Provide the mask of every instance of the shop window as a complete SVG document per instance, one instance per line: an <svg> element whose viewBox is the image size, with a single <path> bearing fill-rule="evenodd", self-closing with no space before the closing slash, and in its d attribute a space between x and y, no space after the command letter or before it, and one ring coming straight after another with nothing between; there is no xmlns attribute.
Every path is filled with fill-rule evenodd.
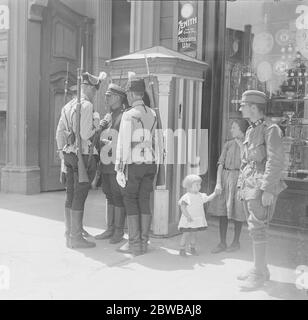
<svg viewBox="0 0 308 320"><path fill-rule="evenodd" d="M288 153L288 177L308 180L308 33L308 1L285 0L281 1L274 0L250 1L239 1L227 2L227 9L226 26L227 30L226 46L225 79L224 124L230 123L231 118L241 117L239 110L239 101L243 92L248 89L255 89L265 92L269 98L267 114L271 119L279 124L283 131ZM224 139L230 139L228 126L222 126L226 128L223 134ZM294 147L301 144L302 148Z"/></svg>
<svg viewBox="0 0 308 320"><path fill-rule="evenodd" d="M298 226L305 215L305 209L306 196L300 201L294 202L293 198L307 192L308 174L308 0L261 0L255 1L237 0L235 1L227 1L226 26L225 61L223 127L223 142L231 138L229 127L232 119L242 117L239 111L241 95L245 90L254 89L265 92L268 97L267 116L282 128L283 141L285 149L285 163L284 178L288 185L288 189L281 197L274 217L277 221Z"/></svg>
<svg viewBox="0 0 308 320"><path fill-rule="evenodd" d="M125 0L118 0L116 1L112 1L112 56L113 58L121 56L129 53L130 45L130 19L131 5L129 1Z"/></svg>

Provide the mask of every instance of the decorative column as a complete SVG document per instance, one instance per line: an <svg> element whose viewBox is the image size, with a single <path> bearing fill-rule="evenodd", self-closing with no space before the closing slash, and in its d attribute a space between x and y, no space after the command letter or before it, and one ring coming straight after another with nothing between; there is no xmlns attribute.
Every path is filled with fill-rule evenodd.
<svg viewBox="0 0 308 320"><path fill-rule="evenodd" d="M169 231L169 190L167 190L166 185L157 187L154 191L154 209L153 222L152 226L153 234L157 236L167 236ZM166 134L167 133L168 125L169 101L170 93L170 86L172 78L171 75L157 75L158 82L159 92L158 102L162 125L162 128ZM169 148L167 136L168 135L164 134L164 146L167 155L168 153L168 148ZM167 169L169 166L165 165L165 181L167 181ZM173 148L173 144L169 147Z"/></svg>
<svg viewBox="0 0 308 320"><path fill-rule="evenodd" d="M140 50L152 47L153 46L159 45L160 39L159 40L160 30L160 1L131 1L131 16L130 39L130 52L134 52Z"/></svg>
<svg viewBox="0 0 308 320"><path fill-rule="evenodd" d="M8 74L8 102L7 125L7 157L6 166L2 169L1 190L5 192L13 192L25 194L34 194L40 192L39 144L39 122L40 68L40 48L42 11L49 1L45 0L38 0L34 1L26 0L21 1L17 0L9 0L10 18L9 47L8 52L9 59Z"/></svg>

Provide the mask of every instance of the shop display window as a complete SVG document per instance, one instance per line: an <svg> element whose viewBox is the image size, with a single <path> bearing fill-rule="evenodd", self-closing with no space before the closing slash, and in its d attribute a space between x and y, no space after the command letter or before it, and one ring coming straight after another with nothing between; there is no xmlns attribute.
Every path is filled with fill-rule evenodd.
<svg viewBox="0 0 308 320"><path fill-rule="evenodd" d="M254 1L238 0L227 3L226 32L226 50L223 123L228 124L233 118L242 117L239 111L241 95L245 90L254 89L265 92L269 98L267 110L267 116L281 127L283 134L283 139L285 150L285 169L284 176L285 180L308 182L308 1L298 0L278 0ZM228 139L228 126L224 125L223 140Z"/></svg>

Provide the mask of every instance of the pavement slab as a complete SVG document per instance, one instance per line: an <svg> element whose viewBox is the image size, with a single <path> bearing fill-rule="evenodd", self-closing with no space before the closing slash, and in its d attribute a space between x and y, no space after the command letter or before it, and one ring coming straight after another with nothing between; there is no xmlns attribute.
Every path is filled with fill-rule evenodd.
<svg viewBox="0 0 308 320"><path fill-rule="evenodd" d="M147 300L166 299L211 299L239 299L243 300L258 299L294 299L307 300L308 296L305 291L297 289L295 285L296 277L295 269L300 264L307 264L308 242L307 235L299 233L275 232L271 233L268 251L268 259L271 272L271 280L262 289L252 292L242 292L236 276L251 266L252 255L251 242L246 228L242 231L240 252L211 254L212 249L218 242L218 230L216 220L209 219L209 228L198 236L198 246L199 256L180 257L178 253L180 236L168 238L150 238L150 252L146 255L135 257L114 251L120 245L112 245L107 241L96 241L96 248L85 250L72 250L65 247L63 217L65 192L52 192L30 196L0 193L0 266L8 267L10 272L10 288L2 288L0 278L0 299L68 299L97 299L112 300L143 299ZM100 233L105 229L105 199L101 191L91 191L86 204L85 227L93 235ZM228 236L231 241L233 231L231 226Z"/></svg>

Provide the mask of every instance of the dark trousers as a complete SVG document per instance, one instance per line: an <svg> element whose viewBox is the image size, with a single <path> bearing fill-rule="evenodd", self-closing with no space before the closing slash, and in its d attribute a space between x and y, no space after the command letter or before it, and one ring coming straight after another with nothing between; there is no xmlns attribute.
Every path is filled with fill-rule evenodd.
<svg viewBox="0 0 308 320"><path fill-rule="evenodd" d="M128 167L128 180L125 188L122 189L123 198L126 211L128 216L139 215L151 215L150 206L150 195L153 190L153 184L157 169L157 164L129 164Z"/></svg>
<svg viewBox="0 0 308 320"><path fill-rule="evenodd" d="M112 173L102 173L101 178L102 176L102 189L104 194L105 194L108 204L117 207L124 207L123 198L119 184L117 183L116 176L116 172Z"/></svg>
<svg viewBox="0 0 308 320"><path fill-rule="evenodd" d="M89 182L87 183L79 183L78 176L78 158L76 154L72 153L68 154L64 153L64 161L67 168L66 183L66 198L65 207L74 210L79 211L83 211L86 199L92 182L95 176L97 163L97 157L93 156L88 167L87 174L88 172ZM88 163L88 155L83 155L83 158L86 168Z"/></svg>

